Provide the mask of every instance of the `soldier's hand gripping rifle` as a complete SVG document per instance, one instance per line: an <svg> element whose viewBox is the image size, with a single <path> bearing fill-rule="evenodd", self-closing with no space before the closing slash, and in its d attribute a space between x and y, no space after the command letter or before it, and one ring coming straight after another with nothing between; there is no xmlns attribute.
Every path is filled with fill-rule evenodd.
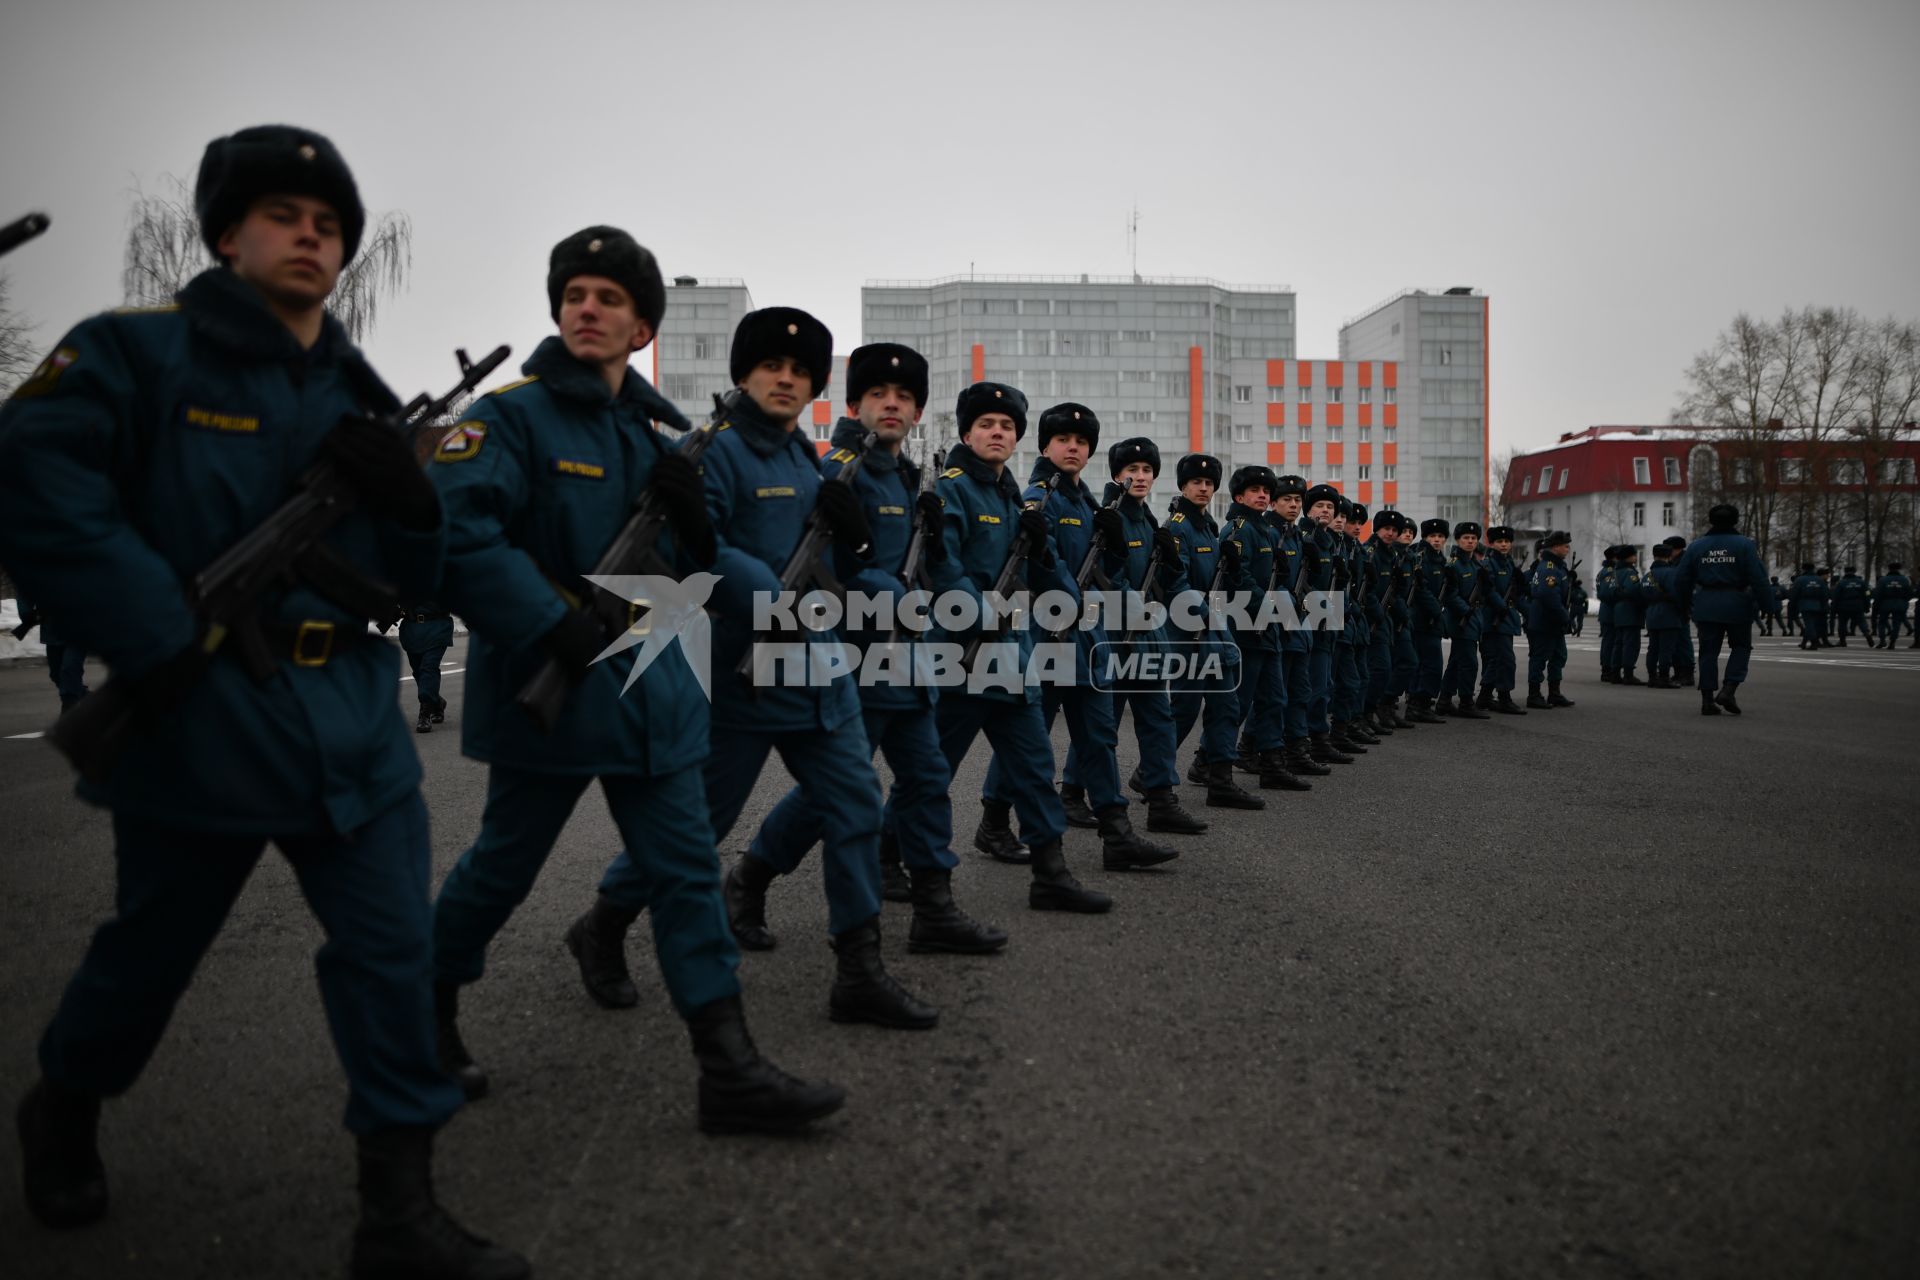
<svg viewBox="0 0 1920 1280"><path fill-rule="evenodd" d="M229 642L256 680L264 680L278 667L279 657L270 649L257 614L268 590L297 580L347 612L379 622L397 615L400 605L394 588L365 574L323 540L355 507L359 494L339 464L324 454L304 474L293 497L193 577L186 594L199 626L199 637L189 649L138 680L116 675L62 716L46 736L88 778L102 777L124 747L140 710L161 711L181 699L217 650ZM511 352L502 344L476 365L458 350L462 376L457 385L436 400L422 394L391 418L391 429L410 442L414 431L444 414L453 403L479 385Z"/></svg>
<svg viewBox="0 0 1920 1280"><path fill-rule="evenodd" d="M1100 524L1097 515L1088 549L1074 577L1074 585L1084 604L1085 591L1090 582L1104 589L1112 585L1101 564L1102 556L1110 550L1105 537L1100 531ZM1128 490L1120 482L1109 481L1103 492L1102 511L1115 509ZM1071 623L1046 634L1046 640L1057 641L1076 625Z"/></svg>
<svg viewBox="0 0 1920 1280"><path fill-rule="evenodd" d="M935 467L930 465L923 469L920 488L915 494L911 532L898 575L909 593L923 589L932 589L926 567L930 547L938 545L940 550L931 554L936 558L944 554L943 533L939 526L940 518L938 501L931 503L924 500L935 493L934 485ZM899 630L899 610L896 606L879 643L882 648L897 642Z"/></svg>
<svg viewBox="0 0 1920 1280"><path fill-rule="evenodd" d="M1119 642L1130 644L1139 640L1153 629L1145 623L1147 611L1146 606L1151 602L1159 586L1159 578L1164 565L1161 533L1166 532L1161 526L1155 525L1151 552L1139 588L1141 606L1138 616L1142 625L1135 627L1125 627L1122 631ZM1169 505L1169 514L1177 510L1180 499L1176 498ZM1122 615L1124 620L1125 610L1123 606Z"/></svg>
<svg viewBox="0 0 1920 1280"><path fill-rule="evenodd" d="M41 624L41 611L36 607L31 607L22 611L17 625L11 629L11 633L16 640L24 641L28 633Z"/></svg>
<svg viewBox="0 0 1920 1280"><path fill-rule="evenodd" d="M778 587L782 593L792 592L797 597L816 587L844 599L845 589L828 564L835 534L825 511L818 503L806 518L801 537L781 570ZM877 433L870 431L864 434L859 450L836 478L824 480L823 484L843 484L851 488L863 465L868 453L880 441ZM735 668L736 674L749 679L753 672L755 649L760 637L756 636L747 646Z"/></svg>
<svg viewBox="0 0 1920 1280"><path fill-rule="evenodd" d="M1004 599L1018 577L1023 564L1038 548L1038 542L1029 538L1027 530L1023 526L1016 534L1009 548L1007 557L991 588L992 594ZM1022 504L1022 512L1042 511L1063 475L1057 471L1041 482L1041 493ZM970 670L980 648L988 637L984 617L980 628L969 640L962 652L961 665ZM1004 633L1004 628L996 623L993 634L996 639Z"/></svg>
<svg viewBox="0 0 1920 1280"><path fill-rule="evenodd" d="M0 257L4 255L45 231L50 224L50 220L44 213L30 213L0 228Z"/></svg>
<svg viewBox="0 0 1920 1280"><path fill-rule="evenodd" d="M593 577L650 575L670 578L678 575L658 554L657 543L669 520L666 505L651 485L637 496L628 519L590 571ZM549 657L516 696L515 703L530 715L543 732L551 732L578 677L557 657ZM594 584L588 584L585 607L598 618L609 637L621 634L636 623L643 609L634 602L626 601ZM715 432L745 393L737 389L723 395L715 393L713 413L707 423L689 432L682 440L677 454L696 466L713 439Z"/></svg>

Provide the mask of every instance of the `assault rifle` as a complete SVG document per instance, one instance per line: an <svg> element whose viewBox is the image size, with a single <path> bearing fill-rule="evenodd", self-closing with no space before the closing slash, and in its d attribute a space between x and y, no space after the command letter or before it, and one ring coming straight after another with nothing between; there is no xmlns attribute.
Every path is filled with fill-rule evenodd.
<svg viewBox="0 0 1920 1280"><path fill-rule="evenodd" d="M898 575L908 592L931 586L925 567L925 549L929 538L939 538L944 535L937 526L938 516L929 516L920 511L919 497L933 491L936 466L930 465L923 469L920 488L914 496L911 532ZM880 641L882 648L897 642L899 628L897 606Z"/></svg>
<svg viewBox="0 0 1920 1280"><path fill-rule="evenodd" d="M1156 588L1163 561L1158 537L1159 526L1155 525L1154 544L1139 589L1142 601L1141 614L1145 614L1145 604L1150 601ZM1133 642L1144 634L1145 628L1126 628L1121 635L1122 642ZM1168 509L1170 515L1177 510L1179 499L1175 498Z"/></svg>
<svg viewBox="0 0 1920 1280"><path fill-rule="evenodd" d="M822 510L816 505L806 518L801 537L782 569L779 581L779 591L800 593L811 585L837 596L844 597L844 588L827 565L832 543L832 530ZM850 487L862 468L868 453L880 441L877 433L869 431L863 437L859 451L848 463L838 478L825 480L825 484L842 483ZM756 644L751 640L735 668L736 674L744 678L751 678Z"/></svg>
<svg viewBox="0 0 1920 1280"><path fill-rule="evenodd" d="M591 576L633 576L644 572L665 577L677 576L658 554L657 545L667 519L663 505L650 486L636 497L627 522L595 563ZM558 658L549 657L516 696L515 703L530 715L543 732L550 733L560 716L575 679ZM586 609L597 617L609 636L620 635L636 623L644 607L589 584L583 599ZM718 428L746 394L737 388L723 395L715 393L713 413L706 424L689 432L681 441L678 454L695 464L710 445Z"/></svg>
<svg viewBox="0 0 1920 1280"><path fill-rule="evenodd" d="M27 241L43 233L50 226L50 219L44 213L30 213L0 228L0 256L3 256Z"/></svg>
<svg viewBox="0 0 1920 1280"><path fill-rule="evenodd" d="M303 475L293 497L193 577L186 594L200 626L196 646L206 659L230 641L255 680L264 680L278 668L279 656L270 648L257 614L267 590L299 580L345 611L381 622L398 615L399 601L394 588L365 574L323 540L357 505L357 492L336 465L324 456ZM86 777L100 779L118 756L134 726L143 683L113 674L104 685L61 716L46 736ZM389 421L410 440L415 430L444 414L452 403L478 386L511 352L504 344L475 365L462 350L455 352L463 373L457 385L436 400L420 395Z"/></svg>
<svg viewBox="0 0 1920 1280"><path fill-rule="evenodd" d="M992 592L1003 599L1012 586L1024 561L1029 558L1035 549L1024 530L1016 534L1008 551L1007 558L995 579ZM1043 509L1063 475L1056 471L1041 482L1041 494L1023 503L1022 512ZM980 648L988 636L983 618L980 629L969 640L961 655L961 665L970 670ZM996 639L1002 630L996 625L995 631Z"/></svg>
<svg viewBox="0 0 1920 1280"><path fill-rule="evenodd" d="M1090 582L1102 588L1109 588L1112 584L1100 563L1103 553L1109 550L1096 524L1086 553L1075 575L1074 582L1076 590L1084 598L1085 589ZM1102 510L1115 509L1127 491L1126 486L1110 480L1104 488ZM1046 637L1049 641L1057 641L1070 629L1070 625L1048 633Z"/></svg>

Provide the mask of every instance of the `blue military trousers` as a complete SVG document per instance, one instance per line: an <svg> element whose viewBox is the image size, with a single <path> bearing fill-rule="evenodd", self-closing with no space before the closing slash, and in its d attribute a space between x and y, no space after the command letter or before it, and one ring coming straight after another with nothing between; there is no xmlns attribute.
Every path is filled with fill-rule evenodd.
<svg viewBox="0 0 1920 1280"><path fill-rule="evenodd" d="M1373 622L1369 638L1364 650L1366 674L1366 687L1365 702L1367 707L1373 707L1386 701L1392 673L1393 633L1391 626L1384 620Z"/></svg>
<svg viewBox="0 0 1920 1280"><path fill-rule="evenodd" d="M1474 691L1478 676L1478 654L1480 629L1477 623L1466 623L1458 626L1448 652L1440 687L1441 696L1470 698Z"/></svg>
<svg viewBox="0 0 1920 1280"><path fill-rule="evenodd" d="M1309 709L1312 699L1311 649L1282 648L1281 667L1286 688L1285 737L1288 744L1303 743L1309 739Z"/></svg>
<svg viewBox="0 0 1920 1280"><path fill-rule="evenodd" d="M1410 688L1414 695L1433 698L1442 688L1443 668L1442 635L1415 631L1411 637L1416 659L1416 667Z"/></svg>
<svg viewBox="0 0 1920 1280"><path fill-rule="evenodd" d="M714 839L699 769L692 766L661 777L604 776L599 779L613 820L627 846L616 860L620 875L609 871L600 891L620 906L650 911L656 953L667 990L682 1017L717 999L738 994L738 951L726 920ZM481 832L451 870L434 904L434 964L437 980L460 985L477 981L484 971L486 948L529 892L574 808L593 778L587 775L549 774L494 764L490 771Z"/></svg>
<svg viewBox="0 0 1920 1280"><path fill-rule="evenodd" d="M1062 838L1067 827L1063 804L1053 784L1053 757L1041 707L1037 703L1015 702L944 690L935 707L941 750L950 771L957 771L976 737L984 732L1000 770L1001 787L1019 819L1022 843L1032 847Z"/></svg>
<svg viewBox="0 0 1920 1280"><path fill-rule="evenodd" d="M459 1088L439 1067L433 1025L429 838L427 811L418 791L353 832L274 837L326 937L314 960L334 1047L349 1082L345 1125L357 1135L397 1126L440 1126L463 1102ZM109 1098L130 1089L151 1057L180 998L268 843L268 838L175 827L115 814L116 890L115 916L97 930L39 1045L40 1067L50 1081L85 1094Z"/></svg>
<svg viewBox="0 0 1920 1280"><path fill-rule="evenodd" d="M1538 686L1544 680L1555 685L1562 680L1567 657L1566 637L1563 631L1550 632L1527 630L1526 635L1529 645L1528 678L1530 686Z"/></svg>
<svg viewBox="0 0 1920 1280"><path fill-rule="evenodd" d="M445 700L440 696L441 680L441 663L447 648L441 647L424 651L408 651L407 655L415 681L419 706L427 711L444 710L446 706Z"/></svg>
<svg viewBox="0 0 1920 1280"><path fill-rule="evenodd" d="M1283 656L1263 638L1249 637L1250 642L1240 644L1242 678L1238 703L1241 736L1256 751L1278 750L1285 746L1288 705Z"/></svg>
<svg viewBox="0 0 1920 1280"><path fill-rule="evenodd" d="M1084 686L1042 685L1042 722L1050 738L1056 714L1065 711L1070 741L1063 781L1086 788L1089 805L1096 812L1127 804L1118 771L1116 753L1118 730L1112 693ZM1012 802L1012 794L1004 779L1001 757L996 750L981 788L983 799Z"/></svg>
<svg viewBox="0 0 1920 1280"><path fill-rule="evenodd" d="M1388 696L1397 699L1411 690L1418 671L1418 657L1409 625L1401 625L1394 630L1392 641L1392 664L1388 687Z"/></svg>
<svg viewBox="0 0 1920 1280"><path fill-rule="evenodd" d="M1180 780L1176 760L1177 744L1170 697L1164 689L1123 690L1113 693L1116 727L1120 715L1130 709L1139 756L1140 785L1150 791L1176 787ZM1080 776L1076 749L1070 745L1062 777L1069 783L1085 785Z"/></svg>
<svg viewBox="0 0 1920 1280"><path fill-rule="evenodd" d="M1482 675L1481 682L1483 688L1511 693L1515 686L1517 670L1513 637L1496 628L1481 638Z"/></svg>
<svg viewBox="0 0 1920 1280"><path fill-rule="evenodd" d="M1701 621L1696 623L1699 634L1698 689L1712 692L1720 687L1719 655L1724 641L1729 650L1724 682L1730 685L1743 683L1747 678L1753 644L1752 623L1724 624Z"/></svg>

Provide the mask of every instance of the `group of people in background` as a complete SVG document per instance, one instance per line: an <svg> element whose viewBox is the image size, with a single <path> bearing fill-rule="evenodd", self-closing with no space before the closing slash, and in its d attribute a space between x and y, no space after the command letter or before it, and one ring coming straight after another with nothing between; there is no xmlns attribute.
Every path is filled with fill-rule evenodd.
<svg viewBox="0 0 1920 1280"><path fill-rule="evenodd" d="M1865 637L1869 648L1892 650L1903 633L1915 637L1906 647L1920 649L1920 635L1908 610L1915 597L1913 582L1900 563L1889 563L1871 588L1854 566L1847 566L1837 580L1829 568L1804 562L1790 585L1783 587L1774 578L1775 606L1761 619L1762 634L1800 635L1800 650L1848 646L1849 637Z"/></svg>

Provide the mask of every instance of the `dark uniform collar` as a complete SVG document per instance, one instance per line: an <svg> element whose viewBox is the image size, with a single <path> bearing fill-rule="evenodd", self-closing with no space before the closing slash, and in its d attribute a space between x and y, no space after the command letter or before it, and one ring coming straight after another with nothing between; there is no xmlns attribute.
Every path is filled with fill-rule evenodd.
<svg viewBox="0 0 1920 1280"><path fill-rule="evenodd" d="M865 459L862 465L868 472L885 473L898 470L909 490L918 490L920 482L920 468L906 454L904 449L896 453L883 447L863 449L867 428L858 420L842 416L835 424L830 443L834 448L856 453L864 453Z"/></svg>
<svg viewBox="0 0 1920 1280"><path fill-rule="evenodd" d="M1181 495L1175 501L1175 511L1186 516L1188 522L1201 525L1210 531L1217 527L1206 506L1198 505Z"/></svg>
<svg viewBox="0 0 1920 1280"><path fill-rule="evenodd" d="M796 426L791 429L784 428L767 417L751 397L743 393L730 399L726 422L759 457L772 458L786 448L796 447L818 466L819 456L810 439Z"/></svg>
<svg viewBox="0 0 1920 1280"><path fill-rule="evenodd" d="M997 476L992 464L980 458L965 443L955 444L945 460L950 468L956 467L978 482L995 488L1003 495L1017 500L1021 495L1021 489L1008 468L1002 467Z"/></svg>
<svg viewBox="0 0 1920 1280"><path fill-rule="evenodd" d="M1056 474L1061 475L1055 486L1055 492L1064 492L1078 497L1087 505L1093 505L1093 496L1088 486L1077 476L1069 478L1048 458L1042 456L1037 458L1029 478L1029 485L1040 485Z"/></svg>
<svg viewBox="0 0 1920 1280"><path fill-rule="evenodd" d="M652 420L680 431L690 430L691 425L680 411L630 367L618 393L610 393L600 369L574 357L558 335L544 339L522 366L522 373L539 378L555 394L565 399L592 406L615 406L631 409Z"/></svg>
<svg viewBox="0 0 1920 1280"><path fill-rule="evenodd" d="M207 269L195 277L176 296L193 330L214 344L244 359L282 363L296 379L313 367L337 364L343 368L363 408L387 413L400 407L397 399L372 370L339 321L329 312L323 314L320 336L311 348L303 348L290 329L273 313L258 290L224 266Z"/></svg>

